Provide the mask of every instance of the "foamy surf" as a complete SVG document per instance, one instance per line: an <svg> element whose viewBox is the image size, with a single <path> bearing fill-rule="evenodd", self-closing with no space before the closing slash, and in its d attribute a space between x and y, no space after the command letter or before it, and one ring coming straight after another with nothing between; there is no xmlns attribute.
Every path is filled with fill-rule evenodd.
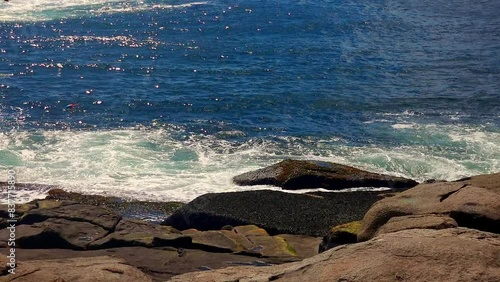
<svg viewBox="0 0 500 282"><path fill-rule="evenodd" d="M158 9L175 9L207 4L209 2L190 2L179 4L162 3L156 0L154 4L147 1L121 0L39 0L23 1L13 0L6 2L4 1L0 2L0 22L39 21L73 18L81 16L92 16L112 13L137 12Z"/></svg>
<svg viewBox="0 0 500 282"><path fill-rule="evenodd" d="M403 133L415 144L390 147L360 146L348 146L339 138L323 139L276 136L264 140L253 138L236 141L225 139L224 134L196 135L185 131L181 128L135 128L93 131L60 131L12 132L0 134L0 169L6 171L12 167L16 172L18 182L56 185L75 192L123 197L123 198L156 201L189 201L202 194L214 192L223 192L262 189L281 189L264 186L240 187L233 184L232 179L235 175L269 165L288 158L331 161L358 167L372 171L411 178L421 181L428 179L454 180L466 176L500 171L500 134L475 128L455 126L415 125L411 128L394 128L395 134ZM38 197L46 191L40 191Z"/></svg>

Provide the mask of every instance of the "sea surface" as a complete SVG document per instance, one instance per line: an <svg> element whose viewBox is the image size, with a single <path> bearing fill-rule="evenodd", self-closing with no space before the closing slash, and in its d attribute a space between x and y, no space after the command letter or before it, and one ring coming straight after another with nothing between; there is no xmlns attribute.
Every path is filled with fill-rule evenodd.
<svg viewBox="0 0 500 282"><path fill-rule="evenodd" d="M407 177L422 181L430 178L452 180L471 175L500 171L500 1L430 0L341 1L301 0L190 1L52 0L11 0L0 4L0 181L6 181L9 169L16 171L16 181L58 185L72 191L158 201L188 201L204 193L270 188L265 186L238 187L231 183L232 176L289 158L333 161L377 172ZM45 191L18 191L18 202L42 196ZM3 203L8 198L4 191L0 198Z"/></svg>

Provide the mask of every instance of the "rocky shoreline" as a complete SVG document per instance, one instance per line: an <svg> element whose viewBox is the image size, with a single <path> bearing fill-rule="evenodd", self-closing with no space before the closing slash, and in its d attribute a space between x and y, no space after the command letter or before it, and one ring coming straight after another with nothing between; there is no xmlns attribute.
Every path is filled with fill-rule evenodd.
<svg viewBox="0 0 500 282"><path fill-rule="evenodd" d="M47 198L16 206L15 252L16 256L15 274L9 273L9 227L8 206L0 206L0 247L2 267L0 281L493 281L500 281L500 173L475 176L451 182L442 181L421 183L399 177L376 174L341 165L322 162L287 160L276 165L235 177L235 182L246 185L267 183L291 190L322 186L333 190L354 187L389 187L386 191L361 191L337 193L315 193L294 194L267 190L205 194L188 203L156 203L124 201L118 198L87 195L67 192L55 186ZM160 224L136 219L142 215L153 213L164 219Z"/></svg>

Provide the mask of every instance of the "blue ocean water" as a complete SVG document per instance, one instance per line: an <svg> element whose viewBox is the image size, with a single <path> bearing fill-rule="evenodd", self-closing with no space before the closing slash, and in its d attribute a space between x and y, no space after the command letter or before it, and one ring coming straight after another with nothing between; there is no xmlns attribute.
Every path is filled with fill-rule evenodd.
<svg viewBox="0 0 500 282"><path fill-rule="evenodd" d="M33 0L29 1L11 0L0 4L0 167L3 172L13 167L17 174L17 181L60 185L74 191L112 195L138 199L187 201L203 193L267 188L263 187L237 187L231 183L231 176L288 158L334 161L375 171L422 180L433 178L450 180L474 174L500 172L500 1L446 1L413 0L335 1L284 0L208 1ZM33 197L34 191L21 195L27 200Z"/></svg>

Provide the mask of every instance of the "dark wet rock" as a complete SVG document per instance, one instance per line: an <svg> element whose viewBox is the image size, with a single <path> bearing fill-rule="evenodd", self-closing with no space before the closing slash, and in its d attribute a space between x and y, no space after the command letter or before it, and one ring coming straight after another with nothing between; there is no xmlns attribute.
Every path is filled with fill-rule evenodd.
<svg viewBox="0 0 500 282"><path fill-rule="evenodd" d="M175 282L208 281L281 281L292 282L315 281L319 282L340 281L459 281L497 281L500 276L500 235L466 228L450 228L441 230L423 229L414 229L385 234L366 242L341 246L327 251L313 257L297 262L265 267L235 266L211 271L193 272L173 277L169 281Z"/></svg>
<svg viewBox="0 0 500 282"><path fill-rule="evenodd" d="M27 203L25 204L16 204L15 206L14 219L16 219L22 216L22 215L30 210L37 208L37 205L33 203ZM8 210L9 208L10 207L6 204L1 204L0 207L0 218L8 219L12 217Z"/></svg>
<svg viewBox="0 0 500 282"><path fill-rule="evenodd" d="M324 236L318 250L320 253L332 248L336 247L340 245L356 243L357 241L357 235L361 228L361 221L356 221L344 224L338 226L332 227L326 236Z"/></svg>
<svg viewBox="0 0 500 282"><path fill-rule="evenodd" d="M126 218L145 219L154 222L158 222L162 218L168 217L175 210L184 205L183 203L177 202L154 202L142 201L126 200L121 198L115 197L96 195L88 195L72 192L68 192L61 189L53 189L49 191L46 199L57 200L65 200L75 202L86 205L90 205L102 207L110 209L122 216Z"/></svg>
<svg viewBox="0 0 500 282"><path fill-rule="evenodd" d="M416 181L400 177L368 172L352 167L335 163L314 161L286 160L277 164L255 171L244 173L233 178L234 183L241 185L271 185L293 190L297 189L312 188L323 188L332 190L336 190L359 187L386 187L398 189L403 188L410 188L418 184Z"/></svg>
<svg viewBox="0 0 500 282"><path fill-rule="evenodd" d="M327 233L330 227L361 219L372 204L389 194L385 192L370 192L328 193L296 194L265 190L206 194L199 197L177 211L162 224L168 225L181 230L193 228L200 230L218 230L227 225L237 226L242 225L256 225L264 229L272 235L283 234L290 234L316 236L322 236Z"/></svg>
<svg viewBox="0 0 500 282"><path fill-rule="evenodd" d="M98 240L94 240L89 246L90 249L99 249L134 246L155 247L169 246L176 247L185 247L191 245L191 238L183 235L177 230L171 227L156 225L136 220L122 219L117 225L113 232L105 237Z"/></svg>
<svg viewBox="0 0 500 282"><path fill-rule="evenodd" d="M19 262L17 266L14 274L8 274L2 273L0 280L5 282L16 281L14 282L31 281L85 281L108 282L118 281L151 282L151 278L136 268L127 264L123 259L116 258L108 256L101 256L99 257L89 257L71 258L51 260L36 260ZM6 259L3 255L0 259L1 265L6 265Z"/></svg>
<svg viewBox="0 0 500 282"><path fill-rule="evenodd" d="M411 218L404 218L408 223L408 228L414 228L419 226L433 225L438 227L455 225L472 228L495 233L500 233L500 173L476 176L453 182L441 182L418 185L393 197L384 199L374 204L364 217L362 229L358 235L358 241L364 241L376 236L381 229L393 229L396 224L393 218L405 216L422 216ZM400 229L404 227L400 219L396 229ZM440 215L444 218L427 217L427 215ZM392 224L393 227L383 227L387 224ZM446 216L454 220L447 220Z"/></svg>

